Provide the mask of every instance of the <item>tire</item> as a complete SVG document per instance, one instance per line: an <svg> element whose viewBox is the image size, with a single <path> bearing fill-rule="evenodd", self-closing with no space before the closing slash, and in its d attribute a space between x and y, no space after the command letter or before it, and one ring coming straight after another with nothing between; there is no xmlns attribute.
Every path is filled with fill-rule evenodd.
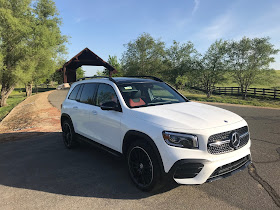
<svg viewBox="0 0 280 210"><path fill-rule="evenodd" d="M76 139L76 134L73 127L72 122L69 120L64 120L62 126L62 131L63 141L66 148L71 149L76 148L79 144L79 143Z"/></svg>
<svg viewBox="0 0 280 210"><path fill-rule="evenodd" d="M132 180L136 187L143 191L154 191L160 189L162 186L162 177L163 175L161 171L160 162L156 156L155 153L149 143L145 142L145 140L137 140L130 145L126 155L129 173Z"/></svg>

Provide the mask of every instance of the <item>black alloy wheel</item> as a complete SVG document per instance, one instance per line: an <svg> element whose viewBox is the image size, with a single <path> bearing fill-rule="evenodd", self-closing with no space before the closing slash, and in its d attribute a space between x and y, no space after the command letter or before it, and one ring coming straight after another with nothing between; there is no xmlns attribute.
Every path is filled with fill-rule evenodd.
<svg viewBox="0 0 280 210"><path fill-rule="evenodd" d="M63 140L64 143L67 148L70 149L75 147L79 144L78 143L75 139L75 133L73 128L72 123L71 123L67 120L63 122L62 130Z"/></svg>
<svg viewBox="0 0 280 210"><path fill-rule="evenodd" d="M133 142L129 147L126 153L127 162L128 166L129 174L133 182L140 190L145 191L156 191L162 188L164 184L164 177L163 166L160 160L156 154L156 152L153 148L148 142L143 139L138 139Z"/></svg>
<svg viewBox="0 0 280 210"><path fill-rule="evenodd" d="M138 146L134 146L130 151L128 157L128 163L130 174L134 182L138 186L141 188L146 188L150 186L153 180L153 166L152 161L150 157L146 151L142 148Z"/></svg>

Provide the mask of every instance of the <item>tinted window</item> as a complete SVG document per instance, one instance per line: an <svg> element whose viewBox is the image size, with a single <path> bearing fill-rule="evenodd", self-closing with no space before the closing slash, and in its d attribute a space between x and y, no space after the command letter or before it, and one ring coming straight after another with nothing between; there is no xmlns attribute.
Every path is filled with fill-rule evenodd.
<svg viewBox="0 0 280 210"><path fill-rule="evenodd" d="M76 100L79 101L80 101L81 94L84 86L84 84L81 84L81 86L77 95Z"/></svg>
<svg viewBox="0 0 280 210"><path fill-rule="evenodd" d="M84 84L84 86L81 94L80 101L80 102L94 105L94 93L95 95L97 85L93 83L87 83L89 84Z"/></svg>
<svg viewBox="0 0 280 210"><path fill-rule="evenodd" d="M82 85L77 85L72 91L69 96L68 98L72 100L76 100L76 97L79 90L81 86Z"/></svg>
<svg viewBox="0 0 280 210"><path fill-rule="evenodd" d="M97 100L96 104L97 106L101 106L103 103L111 101L116 101L114 102L118 103L117 97L114 90L110 85L104 84L100 84L98 89L97 96Z"/></svg>

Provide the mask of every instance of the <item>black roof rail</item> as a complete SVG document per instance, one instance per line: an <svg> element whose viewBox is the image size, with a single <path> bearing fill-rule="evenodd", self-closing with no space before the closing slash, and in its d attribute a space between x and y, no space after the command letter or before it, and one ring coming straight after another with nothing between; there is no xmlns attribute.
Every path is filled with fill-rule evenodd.
<svg viewBox="0 0 280 210"><path fill-rule="evenodd" d="M129 77L142 78L150 78L156 81L162 82L164 81L159 78L152 76L123 76L125 77Z"/></svg>
<svg viewBox="0 0 280 210"><path fill-rule="evenodd" d="M87 79L102 78L106 78L115 83L117 82L112 78L107 76L93 76L91 77L85 77L77 79L77 81L86 80Z"/></svg>

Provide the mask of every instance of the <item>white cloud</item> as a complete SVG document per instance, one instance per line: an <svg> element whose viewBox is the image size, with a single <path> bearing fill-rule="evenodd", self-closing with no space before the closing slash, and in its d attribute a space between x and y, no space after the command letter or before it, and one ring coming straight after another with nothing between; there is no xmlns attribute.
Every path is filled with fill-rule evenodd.
<svg viewBox="0 0 280 210"><path fill-rule="evenodd" d="M200 0L194 0L194 7L192 11L192 15L195 14L195 13L198 9L200 4Z"/></svg>
<svg viewBox="0 0 280 210"><path fill-rule="evenodd" d="M234 30L235 21L233 17L230 12L227 12L227 13L213 20L209 25L205 27L199 32L198 36L204 39L206 39L210 41L213 41L217 39L224 38L233 28Z"/></svg>
<svg viewBox="0 0 280 210"><path fill-rule="evenodd" d="M79 23L84 20L84 19L80 17L76 17L75 19L74 17L74 22L77 23Z"/></svg>

